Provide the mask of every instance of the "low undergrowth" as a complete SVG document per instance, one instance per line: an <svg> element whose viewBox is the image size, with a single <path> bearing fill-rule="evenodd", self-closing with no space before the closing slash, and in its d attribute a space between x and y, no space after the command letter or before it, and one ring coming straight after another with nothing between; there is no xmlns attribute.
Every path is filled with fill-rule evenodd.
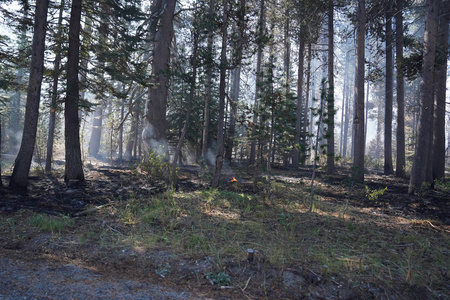
<svg viewBox="0 0 450 300"><path fill-rule="evenodd" d="M418 220L391 214L384 214L377 210L346 205L346 201L330 202L316 195L313 213L308 213L310 199L306 185L283 182L272 182L266 194L243 192L239 184L229 186L226 190L206 189L188 192L178 192L171 190L149 197L132 196L126 201L111 203L89 213L85 218L98 221L83 225L82 218L75 223L66 217L49 217L38 214L27 216L28 222L18 223L11 218L0 217L1 226L18 237L30 224L34 230L61 234L70 227L81 244L96 244L105 252L124 248L150 252L154 249L167 249L172 253L195 260L207 257L214 261L214 268L203 272L204 279L218 285L237 287L244 292L249 285L250 280L234 270L232 265L246 266L249 248L257 254L258 272L265 272L269 269L275 270L282 286L283 274L287 270L308 270L323 281L327 281L338 287L344 285L350 286L360 297L391 298L405 299L410 297L409 291L415 295L426 295L433 298L445 298L449 292L450 239L447 231L437 228L435 220ZM155 273L163 277L169 276L175 266L165 262L155 267ZM383 189L383 193L377 193L377 197L388 197L391 189ZM365 195L364 190L353 195ZM353 194L349 193L344 197L352 198ZM297 288L304 284L299 280ZM262 286L254 286L254 291Z"/></svg>

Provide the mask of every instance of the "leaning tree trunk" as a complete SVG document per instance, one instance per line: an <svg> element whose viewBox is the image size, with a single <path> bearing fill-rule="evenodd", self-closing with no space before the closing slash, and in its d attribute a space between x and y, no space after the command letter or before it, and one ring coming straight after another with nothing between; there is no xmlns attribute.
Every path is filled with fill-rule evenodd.
<svg viewBox="0 0 450 300"><path fill-rule="evenodd" d="M405 118L404 95L404 87L403 64L403 0L397 0L396 5L397 5L396 10L395 22L396 26L396 53L397 75L396 79L397 81L396 85L397 103L397 125L396 140L397 146L396 169L396 177L406 177L405 166L406 162L405 155Z"/></svg>
<svg viewBox="0 0 450 300"><path fill-rule="evenodd" d="M223 0L223 6L222 29L222 41L220 63L220 72L219 95L219 102L218 121L217 140L217 144L215 166L214 172L212 180L212 187L216 189L219 185L223 163L224 141L224 118L225 98L226 78L227 56L227 44L228 36L227 32L228 28L228 0Z"/></svg>
<svg viewBox="0 0 450 300"><path fill-rule="evenodd" d="M24 127L21 146L17 157L15 163L10 183L10 186L15 189L26 189L36 138L41 90L41 85L43 77L44 65L45 39L47 23L47 16L49 0L37 1L35 14L31 61L30 70L30 74L27 93L27 102L24 123Z"/></svg>
<svg viewBox="0 0 450 300"><path fill-rule="evenodd" d="M434 118L434 122L433 157L432 166L433 180L436 179L444 178L445 174L445 125L446 91L447 69L448 46L449 28L450 1L447 0L442 2L443 9L441 11L440 18L440 22L437 41L438 45L436 57L436 94Z"/></svg>
<svg viewBox="0 0 450 300"><path fill-rule="evenodd" d="M153 59L152 62L153 75L154 77L152 81L154 87L150 89L149 96L147 103L147 113L145 117L145 126L142 137L149 149L157 151L164 154L168 158L167 128L166 111L168 94L170 53L170 46L173 34L173 22L176 0L163 0L163 10L161 16L159 27L155 35Z"/></svg>
<svg viewBox="0 0 450 300"><path fill-rule="evenodd" d="M384 144L384 174L389 175L393 172L392 151L392 129L393 107L393 60L392 43L393 39L392 34L392 14L388 6L388 11L386 14L386 73L385 96L385 121Z"/></svg>
<svg viewBox="0 0 450 300"><path fill-rule="evenodd" d="M357 183L364 183L364 158L365 148L364 125L365 122L364 117L364 72L365 42L365 23L366 19L365 6L365 0L358 0L357 16L356 51L356 68L355 91L355 104L353 125L354 131L353 137L354 139L353 145L354 153L353 168L352 173L353 177Z"/></svg>
<svg viewBox="0 0 450 300"><path fill-rule="evenodd" d="M84 180L83 166L81 156L79 121L78 109L79 99L79 87L78 70L80 59L80 42L81 22L82 0L73 0L72 3L69 32L69 43L67 67L67 95L65 105L65 150L66 152L65 175L64 179L67 184L72 184L72 181L80 182Z"/></svg>
<svg viewBox="0 0 450 300"><path fill-rule="evenodd" d="M427 170L431 162L428 161L428 153L431 149L430 145L432 137L430 130L432 129L433 117L432 112L434 88L434 65L436 54L436 47L438 23L439 0L427 0L426 5L427 9L425 19L424 46L420 90L420 113L418 129L418 135L408 191L409 194L422 191L423 187L423 183L427 181Z"/></svg>
<svg viewBox="0 0 450 300"><path fill-rule="evenodd" d="M335 171L334 156L335 152L334 147L335 142L334 135L334 118L335 114L334 101L334 21L334 9L333 0L329 0L328 15L328 81L327 114L327 123L328 127L327 132L328 137L327 140L327 173L332 175Z"/></svg>
<svg viewBox="0 0 450 300"><path fill-rule="evenodd" d="M60 71L61 57L62 30L63 12L64 10L65 0L62 0L60 4L60 8L58 20L58 29L56 39L55 57L54 64L54 68L52 72L52 76L53 82L51 100L49 122L48 136L47 145L47 151L45 169L45 173L50 175L52 167L52 162L54 139L54 135L56 119L56 114L58 94L58 87Z"/></svg>

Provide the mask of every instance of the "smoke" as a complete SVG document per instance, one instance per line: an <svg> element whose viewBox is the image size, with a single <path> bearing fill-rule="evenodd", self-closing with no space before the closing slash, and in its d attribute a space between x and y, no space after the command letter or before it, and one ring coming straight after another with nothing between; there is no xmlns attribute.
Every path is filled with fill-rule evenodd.
<svg viewBox="0 0 450 300"><path fill-rule="evenodd" d="M157 129L154 126L147 122L146 126L145 127L142 132L142 138L144 142L145 145L150 149L155 151L159 155L167 155L168 151L168 143L166 139L162 138L158 138L159 134Z"/></svg>
<svg viewBox="0 0 450 300"><path fill-rule="evenodd" d="M7 145L7 152L8 154L16 156L18 153L20 149L22 138L23 132L22 130L16 131L10 130L12 129L7 129L6 131L7 135L9 138Z"/></svg>

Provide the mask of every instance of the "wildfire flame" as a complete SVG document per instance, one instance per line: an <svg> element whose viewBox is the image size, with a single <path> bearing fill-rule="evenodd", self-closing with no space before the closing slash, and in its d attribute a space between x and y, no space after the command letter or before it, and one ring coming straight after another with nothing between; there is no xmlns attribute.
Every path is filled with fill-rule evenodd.
<svg viewBox="0 0 450 300"><path fill-rule="evenodd" d="M234 176L231 181L231 183L237 182L237 180Z"/></svg>

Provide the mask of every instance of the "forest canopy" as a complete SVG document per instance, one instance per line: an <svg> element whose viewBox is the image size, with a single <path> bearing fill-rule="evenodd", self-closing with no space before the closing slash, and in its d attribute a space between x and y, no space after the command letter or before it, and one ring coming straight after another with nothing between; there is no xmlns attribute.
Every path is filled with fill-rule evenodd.
<svg viewBox="0 0 450 300"><path fill-rule="evenodd" d="M1 1L0 69L2 173L12 169L11 187L26 188L30 168L41 168L50 175L56 161L64 161L66 183L84 181L83 166L89 156L116 162L145 160L154 152L160 159L171 163L173 171L180 164L197 163L214 166L211 185L219 186L223 166L241 164L267 170L275 166L324 168L333 175L336 166L351 166L355 181L364 182L364 169L382 169L384 174L410 178L410 193L421 191L423 185L444 177L449 155L450 125L446 97L448 50L449 1L321 0L308 1L230 0L191 1L157 0L45 1Z"/></svg>

